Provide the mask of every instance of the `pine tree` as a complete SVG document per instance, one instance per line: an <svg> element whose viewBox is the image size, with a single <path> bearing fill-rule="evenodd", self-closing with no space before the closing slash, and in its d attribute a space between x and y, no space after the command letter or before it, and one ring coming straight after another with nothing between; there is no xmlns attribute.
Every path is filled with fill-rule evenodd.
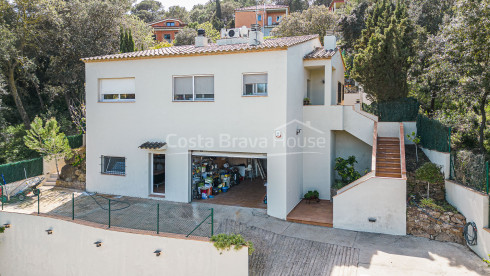
<svg viewBox="0 0 490 276"><path fill-rule="evenodd" d="M216 0L216 17L221 20L222 18L222 14L221 9L220 0Z"/></svg>
<svg viewBox="0 0 490 276"><path fill-rule="evenodd" d="M131 29L129 29L128 40L128 47L127 52L134 52L135 50L135 43L133 39Z"/></svg>
<svg viewBox="0 0 490 276"><path fill-rule="evenodd" d="M124 37L123 29L121 25L120 30L120 52L123 53Z"/></svg>
<svg viewBox="0 0 490 276"><path fill-rule="evenodd" d="M370 12L366 24L366 29L362 31L362 35L355 48L358 52L355 56L353 64L352 77L362 84L365 92L377 101L387 101L402 98L408 96L408 88L407 81L408 73L415 51L414 52L415 30L413 24L408 17L407 8L405 4L399 0L395 5L390 1L384 0L376 3L376 6Z"/></svg>

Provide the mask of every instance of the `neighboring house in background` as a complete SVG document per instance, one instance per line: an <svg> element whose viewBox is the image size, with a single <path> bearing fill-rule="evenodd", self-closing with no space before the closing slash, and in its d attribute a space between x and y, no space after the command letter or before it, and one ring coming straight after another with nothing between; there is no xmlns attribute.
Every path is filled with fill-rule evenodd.
<svg viewBox="0 0 490 276"><path fill-rule="evenodd" d="M329 10L333 12L335 12L337 9L342 8L347 0L334 0L330 3L329 8Z"/></svg>
<svg viewBox="0 0 490 276"><path fill-rule="evenodd" d="M244 180L234 191L241 194L227 203L238 204L254 197L254 205L245 207L266 208L269 215L285 220L299 204L306 192L317 190L322 200L333 200L333 209L320 212L331 221L322 225L354 230L404 235L406 230L406 178L404 174L404 154L399 145L403 143L403 127L396 123L377 123L377 117L361 111L359 107L343 105L345 65L334 36L325 36L323 47L317 34L263 40L260 33L249 32L248 38L231 39L222 44L207 44L207 38L202 35L196 37L196 45L179 46L136 52L85 58L87 123L86 149L87 191L190 203L200 195L210 171L235 166ZM360 172L372 171L331 196L331 188L339 177L334 169L336 157L347 158L352 155L356 156L355 169ZM379 147L383 152L376 152L377 136L387 137ZM204 203L226 198L230 191ZM229 177L224 176L217 181L229 182ZM306 97L310 99L310 105L303 105ZM266 194L266 205L262 202Z"/></svg>
<svg viewBox="0 0 490 276"><path fill-rule="evenodd" d="M289 14L289 7L286 5L278 5L266 4L262 5L240 8L235 10L235 27L239 28L243 26L250 28L252 24L259 24L262 28L263 32L265 36L269 36L272 29L278 25L284 17Z"/></svg>
<svg viewBox="0 0 490 276"><path fill-rule="evenodd" d="M186 26L181 20L177 19L165 19L160 21L154 22L149 24L153 29L155 39L160 42L164 41L164 40L170 43L171 42L175 39L175 35Z"/></svg>

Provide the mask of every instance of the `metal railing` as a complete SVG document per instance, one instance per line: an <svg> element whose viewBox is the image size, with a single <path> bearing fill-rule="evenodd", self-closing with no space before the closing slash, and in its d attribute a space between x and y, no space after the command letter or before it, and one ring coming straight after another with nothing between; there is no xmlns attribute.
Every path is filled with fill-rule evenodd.
<svg viewBox="0 0 490 276"><path fill-rule="evenodd" d="M187 237L191 236L210 237L214 236L214 209L189 204L175 203L171 202L157 203L148 200L132 198L126 198L122 199L111 196L105 196L94 194L77 194L73 193L71 199L54 208L52 207L43 210L43 197L41 193L27 198L26 201L31 207L37 206L37 214L43 214L66 217L72 220L80 220L98 224L106 227L110 229L115 227L148 231L158 234L163 233L169 233L185 235ZM47 204L53 199L46 199ZM2 200L2 211L4 207L4 203ZM6 204L15 203L16 202L7 202Z"/></svg>

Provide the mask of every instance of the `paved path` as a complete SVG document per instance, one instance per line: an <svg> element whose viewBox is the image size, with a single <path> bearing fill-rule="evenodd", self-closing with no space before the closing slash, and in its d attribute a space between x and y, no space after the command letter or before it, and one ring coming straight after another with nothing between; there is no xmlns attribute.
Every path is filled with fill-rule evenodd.
<svg viewBox="0 0 490 276"><path fill-rule="evenodd" d="M217 231L226 232L240 232L248 239L253 241L257 250L250 258L250 275L370 275L375 276L392 275L490 275L490 271L487 265L467 247L459 244L434 241L424 238L409 236L397 236L359 232L293 223L271 217L266 214L267 210L208 204L203 201L191 204L122 197L121 200L131 202L131 209L114 215L116 221L132 222L136 217L139 227L156 227L152 219L154 212L150 212L158 202L170 219L181 219L197 223L201 215L194 210L206 210L212 207L215 211L215 223ZM56 214L70 213L72 192L84 204L83 210L75 210L79 216L95 215L96 217L105 218L105 212L90 198L77 191L67 189L43 187L41 198L41 212ZM31 199L21 203L6 205L6 211L29 213L37 211L37 201ZM181 227L175 224L176 230L180 231ZM191 221L191 215L199 214ZM160 227L164 231L164 224Z"/></svg>

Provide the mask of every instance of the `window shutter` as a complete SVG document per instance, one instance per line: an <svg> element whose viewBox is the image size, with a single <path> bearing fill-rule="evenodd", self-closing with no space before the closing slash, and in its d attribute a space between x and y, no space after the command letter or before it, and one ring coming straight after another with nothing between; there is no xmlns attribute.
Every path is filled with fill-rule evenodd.
<svg viewBox="0 0 490 276"><path fill-rule="evenodd" d="M244 75L244 84L262 83L267 83L267 74L247 74L249 75Z"/></svg>
<svg viewBox="0 0 490 276"><path fill-rule="evenodd" d="M214 99L214 77L212 76L198 76L194 77L194 87L195 91L196 99Z"/></svg>
<svg viewBox="0 0 490 276"><path fill-rule="evenodd" d="M191 100L193 99L192 82L192 77L174 77L174 99L177 100Z"/></svg>

